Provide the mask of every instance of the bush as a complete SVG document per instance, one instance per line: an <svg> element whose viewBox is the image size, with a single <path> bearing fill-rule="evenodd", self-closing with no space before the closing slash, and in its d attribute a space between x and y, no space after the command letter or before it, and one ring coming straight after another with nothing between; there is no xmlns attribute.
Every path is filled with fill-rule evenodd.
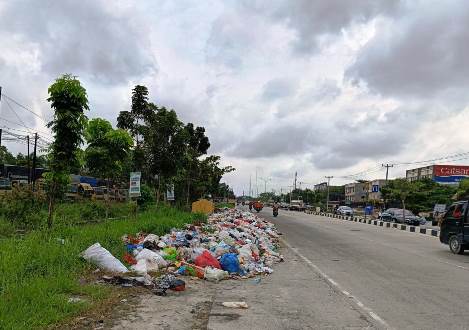
<svg viewBox="0 0 469 330"><path fill-rule="evenodd" d="M142 185L141 188L141 196L137 199L137 203L140 208L145 209L150 205L155 203L155 199L154 194L151 188L147 185Z"/></svg>
<svg viewBox="0 0 469 330"><path fill-rule="evenodd" d="M31 229L38 228L43 225L47 215L47 205L45 196L39 193L35 193L28 189L15 188L10 192L6 193L0 197L0 216L11 222L15 227L23 229Z"/></svg>
<svg viewBox="0 0 469 330"><path fill-rule="evenodd" d="M178 228L193 221L194 215L163 206L156 210L152 208L138 215L138 221L131 219L118 220L80 226L57 226L50 230L33 231L20 240L11 238L0 241L0 329L22 329L43 328L77 314L85 309L92 309L95 301L105 298L109 290L104 287L91 284L81 285L78 280L85 273L90 273L96 268L79 258L79 253L97 241L119 259L126 251L120 237L125 234L134 234L140 231L150 232L159 235L165 234L173 227ZM68 297L78 295L86 297L87 302L76 304L67 303ZM66 210L76 204L65 205Z"/></svg>

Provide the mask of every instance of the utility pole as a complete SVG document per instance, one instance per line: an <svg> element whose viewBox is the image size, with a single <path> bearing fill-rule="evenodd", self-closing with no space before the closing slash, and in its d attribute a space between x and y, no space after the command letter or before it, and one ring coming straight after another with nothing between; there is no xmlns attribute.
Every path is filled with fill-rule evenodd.
<svg viewBox="0 0 469 330"><path fill-rule="evenodd" d="M34 143L33 160L32 175L32 179L33 191L35 191L36 170L36 155L37 145L38 135L39 134L35 133Z"/></svg>
<svg viewBox="0 0 469 330"><path fill-rule="evenodd" d="M330 184L330 179L334 178L332 177L334 176L325 176L325 179L326 177L328 181L327 182L327 191L326 208L326 213L328 210L329 202L329 198L330 188L329 190Z"/></svg>
<svg viewBox="0 0 469 330"><path fill-rule="evenodd" d="M266 193L266 183L272 179L268 178L260 178L263 182L264 180L264 193Z"/></svg>
<svg viewBox="0 0 469 330"><path fill-rule="evenodd" d="M27 138L27 158L28 176L28 186L31 182L31 175L30 158L30 138L28 133Z"/></svg>
<svg viewBox="0 0 469 330"><path fill-rule="evenodd" d="M1 147L2 135L2 129L0 129L0 145Z"/></svg>
<svg viewBox="0 0 469 330"><path fill-rule="evenodd" d="M297 172L295 172L294 186L294 190L296 190L297 186Z"/></svg>
<svg viewBox="0 0 469 330"><path fill-rule="evenodd" d="M386 167L386 181L387 183L388 179L389 168L395 166L392 164L382 164L382 167Z"/></svg>
<svg viewBox="0 0 469 330"><path fill-rule="evenodd" d="M249 197L252 197L251 180L251 175L250 173L249 188Z"/></svg>
<svg viewBox="0 0 469 330"><path fill-rule="evenodd" d="M386 167L386 184L388 180L388 178L389 168L395 166L392 164L382 164L382 167ZM387 200L384 200L384 208L386 208Z"/></svg>
<svg viewBox="0 0 469 330"><path fill-rule="evenodd" d="M258 189L258 179L257 166L256 169L255 175L256 193L256 198L257 198L259 194Z"/></svg>

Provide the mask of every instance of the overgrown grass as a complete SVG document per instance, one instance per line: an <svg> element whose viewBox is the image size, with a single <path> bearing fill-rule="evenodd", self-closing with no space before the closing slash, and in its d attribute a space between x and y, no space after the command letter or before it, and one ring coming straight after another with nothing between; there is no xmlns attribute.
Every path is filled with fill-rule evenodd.
<svg viewBox="0 0 469 330"><path fill-rule="evenodd" d="M221 202L220 203L216 203L215 207L218 208L233 208L235 207L235 203Z"/></svg>
<svg viewBox="0 0 469 330"><path fill-rule="evenodd" d="M12 237L0 241L0 329L27 329L45 327L78 313L92 306L94 302L108 295L109 290L101 286L86 284L79 284L79 277L88 272L92 272L94 268L79 257L79 253L95 242L99 242L115 256L120 259L125 251L121 236L127 233L142 231L160 234L164 234L174 227L180 227L186 223L202 220L199 216L165 207L157 210L150 209L138 215L136 219L130 218L80 226L58 226L52 230L34 230L21 239ZM86 301L78 303L68 303L68 298L75 295L86 296Z"/></svg>

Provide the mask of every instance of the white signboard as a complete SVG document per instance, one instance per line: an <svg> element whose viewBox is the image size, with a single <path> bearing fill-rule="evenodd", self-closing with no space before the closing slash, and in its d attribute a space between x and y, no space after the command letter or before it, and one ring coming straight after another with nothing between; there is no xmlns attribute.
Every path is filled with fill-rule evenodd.
<svg viewBox="0 0 469 330"><path fill-rule="evenodd" d="M444 213L446 209L446 205L444 204L435 204L434 208L434 212L437 213Z"/></svg>
<svg viewBox="0 0 469 330"><path fill-rule="evenodd" d="M130 175L130 181L129 196L132 197L137 197L141 196L140 187L141 172L131 172Z"/></svg>
<svg viewBox="0 0 469 330"><path fill-rule="evenodd" d="M174 185L169 185L166 193L166 200L169 201L174 201L175 199L174 189Z"/></svg>

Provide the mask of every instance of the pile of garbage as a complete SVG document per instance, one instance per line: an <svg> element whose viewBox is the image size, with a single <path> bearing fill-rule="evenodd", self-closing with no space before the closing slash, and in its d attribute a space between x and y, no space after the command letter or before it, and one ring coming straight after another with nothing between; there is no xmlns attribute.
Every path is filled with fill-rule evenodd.
<svg viewBox="0 0 469 330"><path fill-rule="evenodd" d="M196 225L189 224L183 229L174 229L169 233L160 237L154 234L139 233L135 236L125 235L121 238L127 251L123 256L123 261L131 266L129 270L126 266L98 243L91 246L82 253L82 257L106 271L119 274L133 272L140 276L128 276L120 275L102 278L108 282L124 285L141 285L151 288L156 294L164 295L168 289L179 291L185 290L185 282L177 277L186 275L215 282L229 278L247 278L263 274L269 274L273 272L272 265L283 260L283 256L277 252L279 247L279 234L272 223L266 221L251 213L235 209L225 209L220 212L210 215L206 224ZM153 277L154 273L160 276Z"/></svg>

